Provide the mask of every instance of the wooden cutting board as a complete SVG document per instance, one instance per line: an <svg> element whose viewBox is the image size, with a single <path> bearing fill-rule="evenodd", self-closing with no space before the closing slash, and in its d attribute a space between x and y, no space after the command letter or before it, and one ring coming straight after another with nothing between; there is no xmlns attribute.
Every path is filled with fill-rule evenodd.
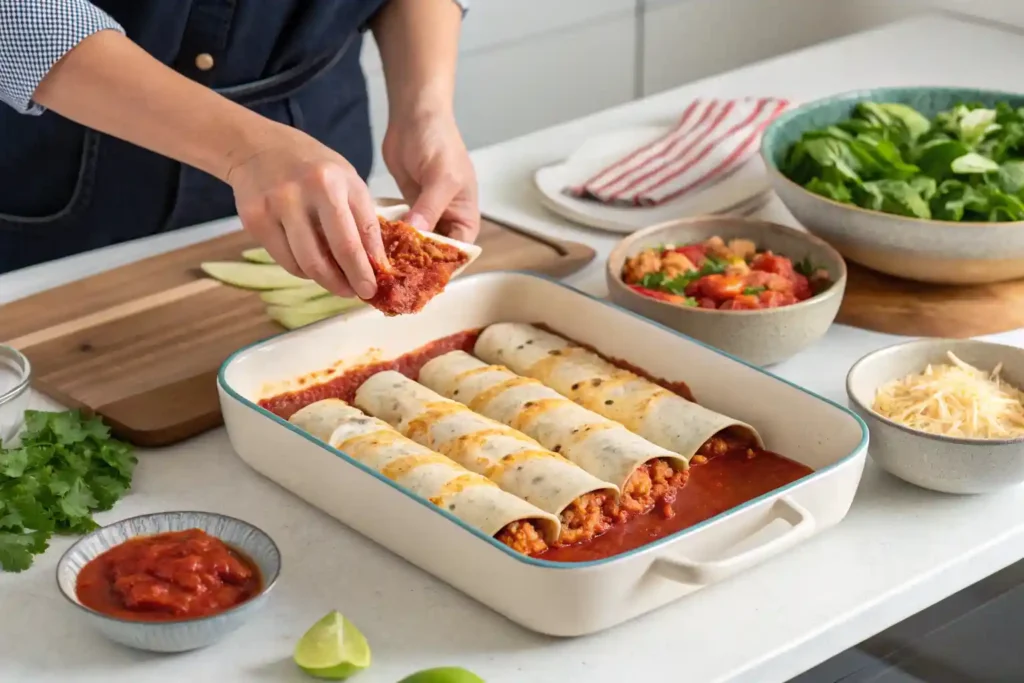
<svg viewBox="0 0 1024 683"><path fill-rule="evenodd" d="M240 231L86 278L0 307L0 341L24 352L33 364L34 387L63 404L88 410L104 417L118 436L141 446L161 446L175 443L222 424L215 381L220 364L236 349L284 330L266 316L259 294L226 286L203 276L197 267L203 261L240 260L241 251L256 245L246 233ZM595 257L594 249L578 243L548 240L485 219L478 242L484 251L466 273L500 270L526 270L561 277L581 269Z"/></svg>
<svg viewBox="0 0 1024 683"><path fill-rule="evenodd" d="M848 261L848 284L837 322L874 331L909 336L963 338L996 333L1024 327L1024 280L984 285L934 285L903 280L869 270Z"/></svg>

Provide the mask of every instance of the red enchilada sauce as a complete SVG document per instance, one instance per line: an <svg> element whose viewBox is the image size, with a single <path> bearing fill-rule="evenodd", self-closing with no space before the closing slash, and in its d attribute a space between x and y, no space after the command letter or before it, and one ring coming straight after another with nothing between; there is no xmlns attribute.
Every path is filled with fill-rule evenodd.
<svg viewBox="0 0 1024 683"><path fill-rule="evenodd" d="M471 353L481 332L478 328L457 333L434 341L422 347L395 359L356 367L327 382L260 400L259 406L287 420L298 410L317 401L329 398L337 398L351 404L358 388L373 375L385 371L396 371L415 380L423 366L432 359L453 351L460 350Z"/></svg>
<svg viewBox="0 0 1024 683"><path fill-rule="evenodd" d="M166 621L198 618L222 612L250 599L260 592L262 583L259 571L253 562L220 540L199 529L191 529L129 539L96 557L83 567L77 580L76 595L83 605L106 615L137 621Z"/></svg>
<svg viewBox="0 0 1024 683"><path fill-rule="evenodd" d="M567 547L553 548L534 557L557 562L583 562L603 559L629 551L692 526L804 477L812 473L810 468L769 451L739 447L732 449L701 464L691 463L688 481L677 493L671 504L672 515L668 517L653 512L632 519L611 529L588 543Z"/></svg>

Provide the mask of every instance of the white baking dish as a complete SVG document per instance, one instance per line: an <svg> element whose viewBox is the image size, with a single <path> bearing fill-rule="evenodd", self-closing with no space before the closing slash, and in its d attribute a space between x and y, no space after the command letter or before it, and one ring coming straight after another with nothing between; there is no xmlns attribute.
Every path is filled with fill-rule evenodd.
<svg viewBox="0 0 1024 683"><path fill-rule="evenodd" d="M868 442L866 425L850 411L765 372L618 307L540 276L504 272L468 277L453 283L418 315L386 318L373 309L364 309L260 342L234 353L222 367L218 382L226 427L235 450L250 466L349 526L527 628L550 635L571 636L597 632L644 613L768 559L839 522L848 511L862 473ZM564 564L531 559L464 525L447 512L415 498L375 472L257 406L255 402L335 367L334 373L376 358L393 358L439 338L500 321L544 322L560 333L670 380L685 380L701 404L756 426L770 448L817 470L808 477L695 526L628 553L595 562Z"/></svg>

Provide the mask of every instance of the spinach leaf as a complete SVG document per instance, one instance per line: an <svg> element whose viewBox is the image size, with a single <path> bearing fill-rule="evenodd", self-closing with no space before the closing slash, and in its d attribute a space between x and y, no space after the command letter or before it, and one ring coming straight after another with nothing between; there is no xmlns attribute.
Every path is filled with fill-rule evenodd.
<svg viewBox="0 0 1024 683"><path fill-rule="evenodd" d="M916 162L922 173L937 180L943 180L953 175L952 166L953 161L969 153L969 149L959 141L948 139L939 139L930 141L919 148L916 153Z"/></svg>
<svg viewBox="0 0 1024 683"><path fill-rule="evenodd" d="M810 191L828 198L845 203L852 203L852 196L850 191L844 184L825 181L819 178L812 178L805 188Z"/></svg>
<svg viewBox="0 0 1024 683"><path fill-rule="evenodd" d="M912 178L909 182L912 189L916 192L926 201L930 200L937 192L938 184L934 178L922 175Z"/></svg>
<svg viewBox="0 0 1024 683"><path fill-rule="evenodd" d="M998 185L1003 192L1014 195L1020 195L1022 190L1024 190L1024 160L1018 160L1005 162L999 169L996 177Z"/></svg>
<svg viewBox="0 0 1024 683"><path fill-rule="evenodd" d="M900 215L949 221L1024 221L1024 107L1016 108L1003 101L992 107L976 102L959 103L930 119L907 105L898 103L859 102L848 119L817 130L807 131L788 151L780 170L788 177L814 193L842 203L852 203L868 209Z"/></svg>
<svg viewBox="0 0 1024 683"><path fill-rule="evenodd" d="M999 165L992 160L979 154L972 152L966 154L953 160L951 167L952 171L957 174L983 174L999 170Z"/></svg>
<svg viewBox="0 0 1024 683"><path fill-rule="evenodd" d="M911 107L907 105L896 103L882 103L878 105L881 110L902 121L914 141L929 131L931 127L931 122L923 115Z"/></svg>
<svg viewBox="0 0 1024 683"><path fill-rule="evenodd" d="M864 183L860 188L855 188L854 199L860 206L882 212L918 218L931 218L931 212L928 204L911 184L904 180L881 180Z"/></svg>

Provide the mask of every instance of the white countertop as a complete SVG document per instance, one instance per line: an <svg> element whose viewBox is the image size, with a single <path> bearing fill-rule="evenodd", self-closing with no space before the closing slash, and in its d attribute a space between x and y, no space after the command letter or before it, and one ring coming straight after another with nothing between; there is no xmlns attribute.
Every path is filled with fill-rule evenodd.
<svg viewBox="0 0 1024 683"><path fill-rule="evenodd" d="M850 514L839 526L774 561L608 632L573 640L554 640L527 632L353 532L247 468L232 452L223 429L174 447L142 453L133 491L112 511L96 517L101 524L145 512L175 509L205 509L238 516L266 529L282 547L284 573L266 610L254 621L215 647L185 655L160 657L119 648L81 625L54 585L53 568L71 539L58 539L27 573L0 575L0 681L17 682L306 681L290 661L291 648L303 631L325 612L336 607L360 626L373 647L374 665L355 679L361 683L391 683L420 668L449 664L469 667L491 683L648 680L779 683L1024 556L1024 488L984 497L955 497L931 493L897 481L869 463ZM617 238L575 228L546 214L531 197L532 169L565 155L590 134L624 123L672 118L695 95L783 95L805 100L856 87L939 84L1013 89L1007 65L1024 63L1024 36L932 16L906 22L788 55L474 153L481 182L484 211L492 217L597 247L600 259L568 282L594 293L604 293L602 259ZM1 302L237 227L227 221L0 276ZM857 357L898 339L837 325L814 347L774 369L776 373L836 401L845 402L844 376ZM991 338L1024 347L1024 330ZM762 214L786 221L785 212L773 205Z"/></svg>

